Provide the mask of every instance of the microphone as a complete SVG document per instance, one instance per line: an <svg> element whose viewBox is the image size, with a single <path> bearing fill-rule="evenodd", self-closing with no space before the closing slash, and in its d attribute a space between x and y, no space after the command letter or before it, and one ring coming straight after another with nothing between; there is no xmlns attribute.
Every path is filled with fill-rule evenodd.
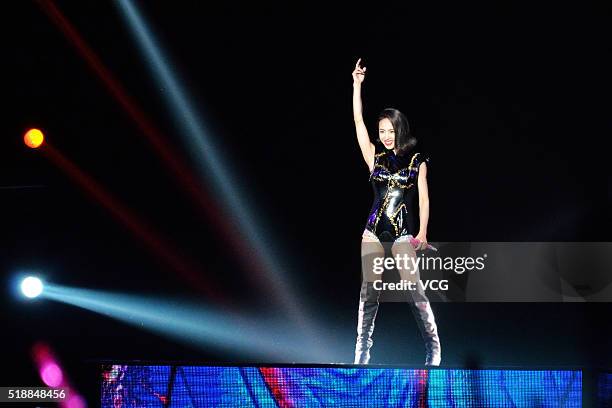
<svg viewBox="0 0 612 408"><path fill-rule="evenodd" d="M410 243L416 248L420 243L421 241L413 237L410 238ZM436 251L437 251L437 248L436 248L432 245L428 243L426 248L425 249Z"/></svg>

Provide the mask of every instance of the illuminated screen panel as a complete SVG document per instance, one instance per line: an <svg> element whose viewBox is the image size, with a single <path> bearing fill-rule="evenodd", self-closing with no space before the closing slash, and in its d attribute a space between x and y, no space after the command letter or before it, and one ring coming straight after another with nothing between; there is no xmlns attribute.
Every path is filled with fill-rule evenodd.
<svg viewBox="0 0 612 408"><path fill-rule="evenodd" d="M486 370L378 368L322 367L255 367L106 365L102 370L102 407L236 407L300 407L304 406L355 407L418 407L422 406L435 407L581 407L582 377L581 371L523 370Z"/></svg>

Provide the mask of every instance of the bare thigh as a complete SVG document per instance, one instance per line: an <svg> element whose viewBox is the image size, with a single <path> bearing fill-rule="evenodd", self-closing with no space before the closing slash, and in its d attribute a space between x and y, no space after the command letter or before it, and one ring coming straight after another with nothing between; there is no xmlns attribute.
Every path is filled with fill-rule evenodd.
<svg viewBox="0 0 612 408"><path fill-rule="evenodd" d="M376 258L383 259L385 254L384 247L375 235L366 230L362 236L361 250L362 272L362 279L366 282L372 282L376 279L380 279L382 276L375 273L374 268Z"/></svg>

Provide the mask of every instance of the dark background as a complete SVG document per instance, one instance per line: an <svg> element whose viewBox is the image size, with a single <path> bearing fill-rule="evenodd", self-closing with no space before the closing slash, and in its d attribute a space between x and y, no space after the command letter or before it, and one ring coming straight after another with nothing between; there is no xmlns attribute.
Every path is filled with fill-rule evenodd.
<svg viewBox="0 0 612 408"><path fill-rule="evenodd" d="M366 123L374 135L376 113L390 105L403 111L432 158L429 171L431 218L428 238L433 241L608 241L612 190L604 141L609 137L609 34L606 11L586 5L537 9L534 5L397 7L388 3L337 11L311 6L291 10L270 6L212 6L199 2L145 2L138 4L168 55L244 190L245 198L283 259L296 290L316 306L309 314L315 321L332 315L338 323L334 336L346 340L346 352L337 361L352 361L359 278L359 241L372 198L366 168L355 139L351 107L351 72L358 56L368 68L363 93ZM19 271L36 268L57 284L139 294L176 295L207 301L203 295L180 279L41 152L25 148L22 133L31 126L42 127L48 141L162 233L184 255L193 258L227 304L263 303L234 251L222 243L190 197L179 186L132 121L36 2L10 2L3 29L4 101L0 143L1 263L5 286L3 298L3 358L11 369L4 385L39 385L28 351L34 341L43 340L53 346L77 387L90 394L97 384L85 374L97 358L242 362L240 355L196 349L78 308L53 302L25 302L15 296L11 278ZM444 348L444 362L450 365L611 365L609 304L437 304L435 308ZM163 100L165 91L157 86L113 2L56 2L58 6L191 167L187 148ZM422 352L415 325L406 305L384 304L378 321L373 363L420 364Z"/></svg>

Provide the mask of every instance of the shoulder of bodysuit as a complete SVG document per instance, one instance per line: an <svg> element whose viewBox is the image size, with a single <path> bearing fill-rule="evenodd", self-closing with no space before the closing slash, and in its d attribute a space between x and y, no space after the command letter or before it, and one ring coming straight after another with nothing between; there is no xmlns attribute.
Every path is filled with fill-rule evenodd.
<svg viewBox="0 0 612 408"><path fill-rule="evenodd" d="M384 156L387 152L388 150L378 141L376 141L373 143L375 147L375 157L379 157Z"/></svg>
<svg viewBox="0 0 612 408"><path fill-rule="evenodd" d="M430 157L428 153L423 151L419 151L421 152L415 152L413 158L410 160L413 161L413 165L419 167L421 163L426 163L428 168L430 164Z"/></svg>

